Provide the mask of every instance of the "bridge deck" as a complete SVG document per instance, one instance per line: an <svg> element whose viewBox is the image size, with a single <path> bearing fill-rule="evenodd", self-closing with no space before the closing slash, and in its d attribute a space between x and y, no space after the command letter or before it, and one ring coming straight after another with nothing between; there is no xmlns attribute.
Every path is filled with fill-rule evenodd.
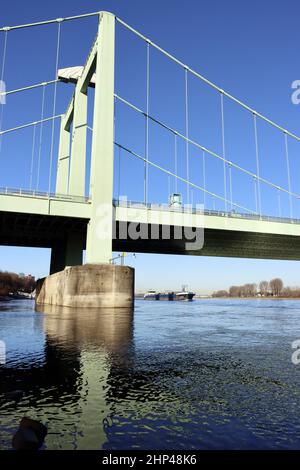
<svg viewBox="0 0 300 470"><path fill-rule="evenodd" d="M113 250L118 251L215 256L300 260L300 221L294 220L265 217L260 218L256 216L241 214L229 214L211 211L189 213L171 209L165 206L151 208L141 204L128 203L120 205L116 204L115 212L117 227L117 238L113 242ZM84 241L86 236L86 229L90 216L90 204L88 199L61 195L50 195L16 191L4 193L0 191L0 245L51 247L58 242L65 239L68 233L73 232L80 233ZM186 249L187 238L179 240L175 239L173 229L169 240L162 239L162 229L170 225L177 227L204 227L204 248L197 250ZM118 228L120 222L127 223L134 222L140 224L142 229L148 233L148 239L119 239ZM151 224L159 229L160 239L153 240L150 236Z"/></svg>

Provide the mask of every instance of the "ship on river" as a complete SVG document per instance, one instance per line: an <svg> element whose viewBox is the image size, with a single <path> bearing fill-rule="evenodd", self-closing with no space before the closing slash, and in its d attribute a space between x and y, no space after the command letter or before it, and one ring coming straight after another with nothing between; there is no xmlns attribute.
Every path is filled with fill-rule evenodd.
<svg viewBox="0 0 300 470"><path fill-rule="evenodd" d="M194 292L183 290L179 292L158 292L154 290L149 290L144 296L144 300L151 300L170 301L174 301L181 300L192 301L194 296L196 296Z"/></svg>

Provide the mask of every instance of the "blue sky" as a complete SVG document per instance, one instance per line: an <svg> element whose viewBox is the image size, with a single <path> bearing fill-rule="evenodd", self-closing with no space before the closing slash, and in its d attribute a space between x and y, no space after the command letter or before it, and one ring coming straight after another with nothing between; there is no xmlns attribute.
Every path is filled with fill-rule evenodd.
<svg viewBox="0 0 300 470"><path fill-rule="evenodd" d="M219 86L296 134L300 134L300 107L291 103L291 82L300 78L297 44L299 40L298 20L300 8L296 1L287 1L282 5L270 1L258 2L188 0L184 3L178 0L150 1L121 0L101 1L53 1L49 3L30 1L24 3L11 0L1 6L1 27L101 10L111 11L168 51ZM205 292L242 282L258 281L262 278L281 276L287 284L298 284L297 262L144 255L139 254L136 259L128 256L128 262L137 268L137 289L160 288L178 288L184 283L198 291ZM11 89L54 78L56 26L9 33L5 77L7 88ZM150 100L150 113L184 134L185 130L184 71L151 49ZM116 60L116 92L144 110L146 105L146 49L145 44L118 26ZM189 75L189 135L196 141L218 153L222 154L220 95ZM225 99L225 137L227 158L255 173L255 151L252 116ZM0 175L0 186L28 187L32 142L32 130L4 138L0 158L7 161ZM283 135L259 121L258 134L262 176L287 188L287 178ZM59 67L81 64L85 59L96 30L95 18L81 22L63 23ZM0 247L1 269L30 272L38 276L46 274L49 266L49 251ZM116 112L116 140L143 155L145 146L144 120L118 102ZM4 110L3 129L39 119L41 103L41 89L10 98ZM120 191L130 199L141 200L143 196L143 164L122 153ZM149 159L174 171L174 138L156 126L150 125ZM255 211L254 188L253 180L233 171L233 200ZM166 203L170 187L174 191L174 181L150 168L149 175L149 201ZM206 156L206 183L208 189L223 196L223 167L221 162ZM49 156L51 125L44 127L40 189L47 189L49 169ZM298 177L300 173L299 144L291 141L289 145L292 190L297 192ZM190 171L192 182L203 185L202 157L196 149L190 147ZM262 207L265 214L278 215L278 198L275 191L262 186ZM72 90L72 86L58 85L57 112L63 112ZM185 142L181 141L178 148L179 172L185 178ZM46 93L45 115L51 115L54 88L50 86ZM280 196L281 215L289 215L288 197ZM206 197L206 208L223 208L223 203ZM193 191L193 202L203 202L203 192ZM179 189L186 203L186 186L179 182ZM294 204L294 215L300 218L300 204ZM3 32L0 41L0 52L3 47ZM35 147L35 163L39 155ZM116 178L115 196L119 185ZM55 139L54 155L58 148ZM35 185L37 180L35 172L33 179Z"/></svg>

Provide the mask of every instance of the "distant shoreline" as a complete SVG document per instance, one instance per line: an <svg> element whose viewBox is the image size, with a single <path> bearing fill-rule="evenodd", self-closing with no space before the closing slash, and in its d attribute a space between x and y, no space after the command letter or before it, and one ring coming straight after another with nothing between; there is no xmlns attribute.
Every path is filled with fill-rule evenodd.
<svg viewBox="0 0 300 470"><path fill-rule="evenodd" d="M225 297L209 297L209 298L214 300L218 299L227 300L300 300L300 297L283 297L285 296L279 297L271 297L273 296L265 297L227 297L223 296ZM200 298L199 298L197 299L202 299Z"/></svg>
<svg viewBox="0 0 300 470"><path fill-rule="evenodd" d="M273 296L267 297L217 297L213 297L209 296L205 297L199 297L195 296L193 300L216 300L220 299L221 300L300 300L300 297L271 297ZM137 294L136 296L135 294L135 299L143 299L143 294Z"/></svg>
<svg viewBox="0 0 300 470"><path fill-rule="evenodd" d="M17 294L13 294L15 295L1 296L0 297L0 302L5 302L15 300L34 300L27 294L28 295Z"/></svg>

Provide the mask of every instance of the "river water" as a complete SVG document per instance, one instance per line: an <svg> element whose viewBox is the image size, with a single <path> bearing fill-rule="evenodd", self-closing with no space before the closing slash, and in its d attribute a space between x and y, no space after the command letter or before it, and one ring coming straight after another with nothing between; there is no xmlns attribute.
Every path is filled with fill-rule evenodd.
<svg viewBox="0 0 300 470"><path fill-rule="evenodd" d="M134 311L89 310L85 311L46 307L36 312L32 301L13 301L0 303L0 339L6 343L6 363L0 366L0 449L11 448L11 439L23 415L39 420L47 425L48 433L44 448L55 449L300 449L300 366L292 363L292 342L300 337L300 302L281 300L221 300L209 299L190 302L156 302L137 300Z"/></svg>

